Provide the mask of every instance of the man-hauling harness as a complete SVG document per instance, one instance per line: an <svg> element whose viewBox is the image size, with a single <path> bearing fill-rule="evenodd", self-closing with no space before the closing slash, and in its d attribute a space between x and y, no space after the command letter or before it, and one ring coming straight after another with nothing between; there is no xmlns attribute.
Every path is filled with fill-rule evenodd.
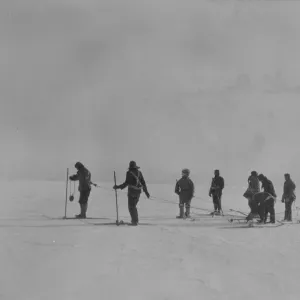
<svg viewBox="0 0 300 300"><path fill-rule="evenodd" d="M137 176L131 171L128 172L136 179L136 185L133 185L129 184L128 187L138 191L141 191L143 187L143 186L140 181L140 172L137 170L138 175Z"/></svg>
<svg viewBox="0 0 300 300"><path fill-rule="evenodd" d="M128 207L131 217L131 221L132 225L137 225L139 221L138 217L137 204L138 204L140 195L143 189L148 199L149 197L150 199L150 194L148 192L145 180L144 179L142 172L138 171L138 167L134 161L131 161L129 165L129 169L126 174L126 179L124 183L120 185L116 185L115 184L114 189L123 189L127 187L128 185ZM134 173L137 172L137 175Z"/></svg>

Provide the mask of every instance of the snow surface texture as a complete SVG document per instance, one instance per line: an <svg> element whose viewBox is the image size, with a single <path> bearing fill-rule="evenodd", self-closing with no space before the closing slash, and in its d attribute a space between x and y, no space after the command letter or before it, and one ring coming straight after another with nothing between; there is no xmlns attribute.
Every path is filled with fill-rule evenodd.
<svg viewBox="0 0 300 300"><path fill-rule="evenodd" d="M0 212L1 265L0 290L0 299L11 300L60 299L64 300L89 299L155 300L180 299L300 299L299 275L300 225L286 225L275 228L249 228L242 224L230 224L227 217L211 217L204 215L204 211L192 209L195 222L175 219L178 209L178 205L147 199L143 195L139 204L140 221L143 225L136 227L115 225L115 197L110 185L101 185L108 189L94 188L91 194L88 216L94 218L83 220L62 220L64 213L65 183L41 182L1 182L2 208ZM224 213L229 213L229 208L240 209L247 212L247 201L242 197L243 189L236 190L226 187L223 199ZM149 185L149 190L152 196L176 202L178 198L173 193L174 187L169 185ZM211 209L212 205L207 194L207 188L197 187L197 196L202 197L193 199L192 206ZM129 221L125 191L118 191L120 219ZM68 217L72 217L78 210L78 191L73 203L68 202ZM282 219L283 204L277 202L276 207L277 219ZM293 218L297 219L297 213L293 210Z"/></svg>

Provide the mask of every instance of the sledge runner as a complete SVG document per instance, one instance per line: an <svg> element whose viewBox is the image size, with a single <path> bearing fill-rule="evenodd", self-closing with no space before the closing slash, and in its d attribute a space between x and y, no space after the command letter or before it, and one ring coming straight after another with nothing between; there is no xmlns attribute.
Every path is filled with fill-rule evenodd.
<svg viewBox="0 0 300 300"><path fill-rule="evenodd" d="M180 196L179 197L179 216L175 217L178 218L190 217L190 207L191 201L194 196L194 185L193 181L189 178L190 173L190 169L183 169L182 172L182 177L176 182L175 189L175 193ZM185 208L185 213L184 210L184 206Z"/></svg>
<svg viewBox="0 0 300 300"><path fill-rule="evenodd" d="M285 179L282 198L282 203L285 203L285 210L284 221L292 221L292 204L295 200L296 198L295 191L296 187L295 183L291 180L290 176L291 175L287 173L285 174L284 175Z"/></svg>
<svg viewBox="0 0 300 300"><path fill-rule="evenodd" d="M267 177L262 174L260 174L257 178L261 181L262 185L263 192L258 193L253 196L250 202L251 211L249 215L248 215L246 219L249 220L247 221L252 220L255 215L258 214L260 218L260 223L264 222L265 224L269 213L270 215L270 221L271 223L275 223L275 206L276 196L277 198L273 184Z"/></svg>
<svg viewBox="0 0 300 300"><path fill-rule="evenodd" d="M221 210L222 212L221 200L222 196L222 192L224 188L224 181L223 177L220 176L220 174L219 170L215 170L214 172L215 176L212 180L211 186L209 192L209 197L212 197L213 201L214 209L214 214L220 214Z"/></svg>
<svg viewBox="0 0 300 300"><path fill-rule="evenodd" d="M150 198L150 195L147 189L147 188L142 172L138 170L141 168L137 166L135 161L131 161L129 164L129 168L126 174L126 179L124 183L120 185L116 185L112 188L117 189L123 189L127 187L128 185L128 209L131 216L131 225L136 226L137 226L139 221L137 207L142 190L144 191L148 199Z"/></svg>
<svg viewBox="0 0 300 300"><path fill-rule="evenodd" d="M80 162L76 162L75 167L77 170L77 174L72 175L68 178L72 181L79 181L79 185L78 189L80 193L79 201L80 207L80 214L76 215L76 218L86 218L86 214L88 206L88 200L90 195L91 187L91 174L87 168Z"/></svg>
<svg viewBox="0 0 300 300"><path fill-rule="evenodd" d="M248 198L248 204L251 209L250 202L255 194L260 192L260 186L258 177L258 173L256 171L252 171L250 176L248 178L248 187L246 191L243 195L247 200Z"/></svg>

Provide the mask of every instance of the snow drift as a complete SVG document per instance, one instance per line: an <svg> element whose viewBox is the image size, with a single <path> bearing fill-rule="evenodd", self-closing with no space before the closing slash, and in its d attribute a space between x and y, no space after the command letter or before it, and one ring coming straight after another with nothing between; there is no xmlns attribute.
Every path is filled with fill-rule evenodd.
<svg viewBox="0 0 300 300"><path fill-rule="evenodd" d="M197 209L192 210L196 220L193 222L174 219L178 209L177 205L147 199L142 195L139 208L141 227L115 226L115 200L111 185L101 185L107 189L93 189L88 212L90 219L82 220L63 220L65 184L57 182L26 182L1 182L2 208L0 212L1 270L1 299L65 299L122 299L126 300L145 299L213 299L299 299L300 288L298 284L300 239L298 233L300 225L286 225L275 228L248 228L241 224L230 224L226 218L218 217L212 218ZM228 189L224 191L223 205L224 213L228 212L230 207L237 208L247 211L246 200L241 196L242 189L237 191ZM173 201L177 200L173 193L173 186L165 185L148 185L152 195ZM192 206L210 209L212 205L204 193L205 189L198 187L196 191L203 199L194 199ZM120 217L129 221L126 202L126 193L119 192ZM78 210L78 203L68 203L68 216L72 217ZM282 218L283 204L276 203L277 218ZM294 218L298 217L294 210Z"/></svg>

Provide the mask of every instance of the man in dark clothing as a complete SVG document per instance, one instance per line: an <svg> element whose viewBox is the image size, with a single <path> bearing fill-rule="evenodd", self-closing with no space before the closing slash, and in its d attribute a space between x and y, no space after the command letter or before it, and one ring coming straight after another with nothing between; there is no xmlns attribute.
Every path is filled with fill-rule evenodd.
<svg viewBox="0 0 300 300"><path fill-rule="evenodd" d="M258 175L256 171L252 171L250 176L248 178L248 187L246 191L243 195L244 197L248 199L248 204L251 209L250 202L255 194L260 192L260 187L259 182Z"/></svg>
<svg viewBox="0 0 300 300"><path fill-rule="evenodd" d="M267 177L262 174L261 173L258 177L258 178L261 182L262 184L262 188L264 191L264 192L268 193L274 197L275 198L277 197L272 181L267 178Z"/></svg>
<svg viewBox="0 0 300 300"><path fill-rule="evenodd" d="M214 211L215 215L217 212L219 215L221 210L222 212L221 199L222 195L222 191L224 187L224 181L223 177L220 176L220 174L219 170L215 170L214 172L215 176L212 180L211 186L209 192L209 197L211 197L212 195L214 207Z"/></svg>
<svg viewBox="0 0 300 300"><path fill-rule="evenodd" d="M258 174L256 171L252 171L251 174L248 179L249 188L250 192L251 190L254 194L260 192L260 187L259 183Z"/></svg>
<svg viewBox="0 0 300 300"><path fill-rule="evenodd" d="M259 212L260 216L264 216L263 221L266 222L268 214L270 213L270 221L271 223L275 223L275 203L277 195L276 195L274 187L272 181L262 174L261 173L258 177L262 184L262 188L264 192L264 194L268 194L267 198L266 196L263 202L262 200L259 205Z"/></svg>
<svg viewBox="0 0 300 300"><path fill-rule="evenodd" d="M139 167L137 166L135 161L131 161L129 164L129 169L126 174L126 179L124 183L120 185L116 185L112 188L117 189L123 189L127 187L128 185L128 209L131 216L131 224L135 226L138 225L139 220L138 217L137 205L139 201L140 195L143 189L148 199L149 198L150 198L144 178L141 171L138 171Z"/></svg>
<svg viewBox="0 0 300 300"><path fill-rule="evenodd" d="M284 188L282 198L282 203L285 203L285 213L284 220L287 221L292 221L292 206L293 200L294 202L296 198L295 191L296 187L295 183L291 180L290 175L288 173L283 176L285 177Z"/></svg>
<svg viewBox="0 0 300 300"><path fill-rule="evenodd" d="M187 169L183 169L182 172L182 178L180 179L176 182L175 191L176 194L179 195L179 207L180 211L178 218L190 217L190 205L191 201L194 196L194 185L193 181L189 178L190 172L191 171ZM184 205L186 210L184 214Z"/></svg>
<svg viewBox="0 0 300 300"><path fill-rule="evenodd" d="M88 201L91 189L91 174L88 169L86 169L84 165L80 162L75 163L75 167L77 170L77 174L73 175L72 175L68 178L72 181L79 181L79 185L78 189L80 193L79 201L80 207L80 214L76 215L76 218L86 218L86 214L88 206Z"/></svg>

